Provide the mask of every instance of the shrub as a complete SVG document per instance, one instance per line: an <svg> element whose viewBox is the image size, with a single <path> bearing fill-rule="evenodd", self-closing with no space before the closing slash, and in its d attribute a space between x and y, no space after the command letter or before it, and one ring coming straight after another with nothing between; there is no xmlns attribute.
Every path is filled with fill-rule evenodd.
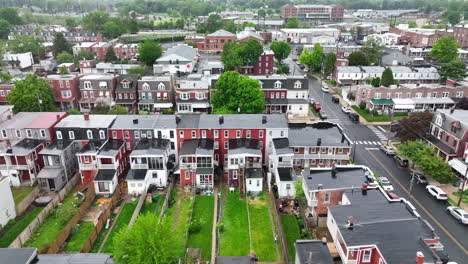
<svg viewBox="0 0 468 264"><path fill-rule="evenodd" d="M172 108L168 108L168 109L163 110L163 114L168 115L172 115L173 113L173 109Z"/></svg>
<svg viewBox="0 0 468 264"><path fill-rule="evenodd" d="M220 222L218 223L216 224L218 225L216 225L219 231L220 232L221 232L225 231L225 227L224 223Z"/></svg>
<svg viewBox="0 0 468 264"><path fill-rule="evenodd" d="M353 101L355 100L355 98L354 94L350 93L347 94L347 99Z"/></svg>
<svg viewBox="0 0 468 264"><path fill-rule="evenodd" d="M288 74L290 71L290 69L288 65L282 65L277 69L277 73L280 74Z"/></svg>
<svg viewBox="0 0 468 264"><path fill-rule="evenodd" d="M408 112L393 112L393 116L408 116Z"/></svg>
<svg viewBox="0 0 468 264"><path fill-rule="evenodd" d="M370 112L372 116L377 116L378 115L378 111L376 109L372 109L374 110L370 110L372 111Z"/></svg>
<svg viewBox="0 0 468 264"><path fill-rule="evenodd" d="M365 101L361 101L359 105L359 108L363 110L366 109L366 102Z"/></svg>

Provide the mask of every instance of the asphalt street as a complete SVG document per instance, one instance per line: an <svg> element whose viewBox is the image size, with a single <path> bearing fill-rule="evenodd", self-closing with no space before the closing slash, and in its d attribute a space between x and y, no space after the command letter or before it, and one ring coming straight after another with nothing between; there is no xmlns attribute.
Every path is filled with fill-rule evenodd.
<svg viewBox="0 0 468 264"><path fill-rule="evenodd" d="M406 198L411 202L423 219L427 220L430 225L434 228L435 232L440 238L450 259L460 264L468 264L468 226L460 224L451 216L446 211L447 203L438 201L431 197L426 191L423 185L415 184L410 197L409 191L411 178L408 169L399 167L392 157L385 154L379 148L381 144L385 144L385 137L390 134L389 126L367 126L363 124L354 123L349 120L347 115L341 111L341 104L331 102L331 94L322 92L320 88L320 81L312 77L309 80L309 92L310 96L318 101L322 104L322 108L328 115L329 121L339 123L353 144L353 156L356 163L367 166L380 175L387 178L391 181L397 195Z"/></svg>

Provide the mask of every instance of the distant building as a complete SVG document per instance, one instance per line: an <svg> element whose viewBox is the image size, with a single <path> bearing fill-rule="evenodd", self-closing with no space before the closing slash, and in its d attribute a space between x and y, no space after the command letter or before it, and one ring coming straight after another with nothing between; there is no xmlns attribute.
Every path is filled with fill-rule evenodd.
<svg viewBox="0 0 468 264"><path fill-rule="evenodd" d="M10 185L9 178L4 176L0 176L0 192L2 196L2 199L0 199L0 226L4 227L8 222L16 217L16 208L15 203L11 189Z"/></svg>
<svg viewBox="0 0 468 264"><path fill-rule="evenodd" d="M34 61L33 56L31 52L19 53L10 53L8 52L3 55L3 59L10 69L24 69L30 67L34 64Z"/></svg>
<svg viewBox="0 0 468 264"><path fill-rule="evenodd" d="M224 43L231 42L236 40L236 35L228 31L221 29L205 36L202 41L197 42L197 49L201 51L209 51L213 52L222 51L223 49Z"/></svg>
<svg viewBox="0 0 468 264"><path fill-rule="evenodd" d="M55 74L57 75L49 75L45 78L49 84L54 92L56 102L63 111L67 111L69 109L73 108L78 109L78 100L81 98L79 90L79 81L80 75L70 74L61 75Z"/></svg>
<svg viewBox="0 0 468 264"><path fill-rule="evenodd" d="M170 48L162 54L162 56L156 60L156 64L153 66L155 74L163 73L178 74L182 73L187 74L191 73L194 69L196 63L197 63L199 55L197 49L185 44L180 44Z"/></svg>
<svg viewBox="0 0 468 264"><path fill-rule="evenodd" d="M297 17L297 19L309 22L312 24L320 24L328 22L335 22L343 20L344 12L344 6L337 4L339 5L299 5L287 4L281 8L281 14L282 18L286 20L291 17Z"/></svg>

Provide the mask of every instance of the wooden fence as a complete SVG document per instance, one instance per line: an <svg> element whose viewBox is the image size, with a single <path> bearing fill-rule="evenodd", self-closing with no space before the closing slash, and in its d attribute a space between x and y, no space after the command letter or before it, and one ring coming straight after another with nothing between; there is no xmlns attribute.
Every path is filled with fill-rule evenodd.
<svg viewBox="0 0 468 264"><path fill-rule="evenodd" d="M166 208L167 209L169 198L170 200L171 192L174 186L174 182L172 180L167 190L167 193L162 207L161 210L159 218L159 222L161 221L165 213Z"/></svg>
<svg viewBox="0 0 468 264"><path fill-rule="evenodd" d="M78 224L82 217L87 212L89 208L92 204L96 195L93 184L89 184L87 193L86 194L84 202L80 206L78 211L70 220L67 224L62 230L57 238L47 247L40 250L39 253L44 254L55 254L58 252L69 236L73 227Z"/></svg>
<svg viewBox="0 0 468 264"><path fill-rule="evenodd" d="M40 191L40 189L37 185L34 190L29 194L17 205L16 206L16 213L18 216L23 214L29 207L31 204L35 199L39 193Z"/></svg>
<svg viewBox="0 0 468 264"><path fill-rule="evenodd" d="M276 200L275 196L273 192L269 192L270 200L272 208L274 220L275 221L278 228L279 241L280 241L282 248L282 252L284 260L284 263L289 263L290 258L288 248L288 246L282 223L280 218L276 204Z"/></svg>
<svg viewBox="0 0 468 264"><path fill-rule="evenodd" d="M97 237L100 232L106 223L107 219L110 217L111 213L112 210L117 203L120 199L121 192L125 189L123 183L119 184L114 193L114 195L105 209L105 211L101 214L95 227L88 239L83 246L83 247L80 252L84 253L88 253L89 252Z"/></svg>
<svg viewBox="0 0 468 264"><path fill-rule="evenodd" d="M52 209L59 203L63 200L65 196L73 187L80 179L78 172L65 186L57 195L39 214L18 236L10 245L9 248L21 248L31 236L33 233L35 228L40 225L49 214Z"/></svg>
<svg viewBox="0 0 468 264"><path fill-rule="evenodd" d="M128 225L128 227L132 227L134 224L140 212L142 207L146 200L148 194L146 189L140 197L137 205L134 211L130 221Z"/></svg>

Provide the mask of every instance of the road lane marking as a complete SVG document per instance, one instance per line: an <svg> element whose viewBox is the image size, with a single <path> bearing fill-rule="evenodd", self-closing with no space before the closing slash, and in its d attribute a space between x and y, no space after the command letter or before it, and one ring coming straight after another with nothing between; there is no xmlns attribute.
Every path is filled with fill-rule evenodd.
<svg viewBox="0 0 468 264"><path fill-rule="evenodd" d="M468 249L465 249L463 245L432 215L417 199L413 198L412 201L414 201L441 229L458 247L463 250L465 254L468 254ZM400 182L387 168L372 152L368 151L368 152L387 173L407 194L411 196L409 192Z"/></svg>
<svg viewBox="0 0 468 264"><path fill-rule="evenodd" d="M380 126L377 126L378 128L384 132L385 132L387 131Z"/></svg>
<svg viewBox="0 0 468 264"><path fill-rule="evenodd" d="M362 145L362 141L358 141L360 145L361 143Z"/></svg>
<svg viewBox="0 0 468 264"><path fill-rule="evenodd" d="M379 150L379 148L367 147L369 148L364 148L367 150Z"/></svg>

